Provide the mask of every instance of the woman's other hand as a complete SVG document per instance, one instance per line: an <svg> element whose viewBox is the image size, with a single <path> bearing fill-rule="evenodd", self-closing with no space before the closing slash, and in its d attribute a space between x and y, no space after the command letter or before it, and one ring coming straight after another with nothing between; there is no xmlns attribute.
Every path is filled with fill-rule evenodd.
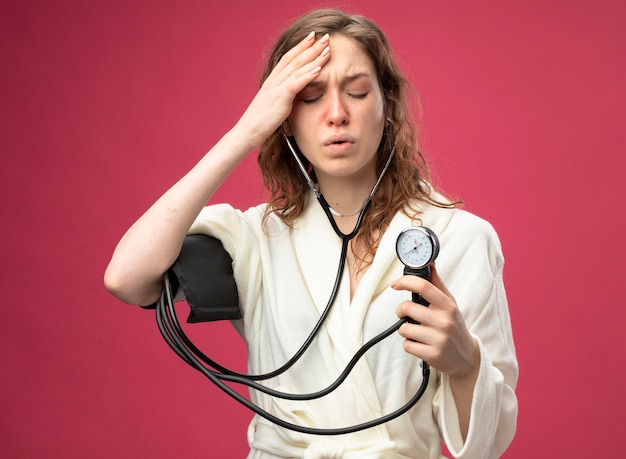
<svg viewBox="0 0 626 459"><path fill-rule="evenodd" d="M468 330L462 315L453 297L432 265L431 283L417 276L403 276L391 285L393 289L406 290L421 294L430 304L428 308L411 301L403 301L396 310L398 317L408 317L419 323L404 323L399 330L399 334L405 338L404 349L448 376L458 414L459 426L462 438L466 440L469 428L474 387L478 376L480 365L480 351L477 343Z"/></svg>
<svg viewBox="0 0 626 459"><path fill-rule="evenodd" d="M400 335L405 338L404 350L425 361L438 370L451 376L461 377L471 374L477 369L479 360L479 350L474 339L468 331L461 312L457 306L453 296L448 290L433 265L432 269L431 282L416 276L405 275L392 284L392 288L399 290L405 290L421 294L431 305L426 307L408 300L401 303L398 307L396 312L399 317L408 317L417 323L408 322L402 325L399 330Z"/></svg>

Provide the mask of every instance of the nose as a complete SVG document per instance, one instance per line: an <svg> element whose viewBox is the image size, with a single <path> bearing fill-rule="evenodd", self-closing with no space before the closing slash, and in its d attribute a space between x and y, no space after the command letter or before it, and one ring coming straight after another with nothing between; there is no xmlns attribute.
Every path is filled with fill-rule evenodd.
<svg viewBox="0 0 626 459"><path fill-rule="evenodd" d="M349 121L349 114L345 102L342 98L342 95L337 91L329 91L327 99L327 122L332 125L346 125Z"/></svg>

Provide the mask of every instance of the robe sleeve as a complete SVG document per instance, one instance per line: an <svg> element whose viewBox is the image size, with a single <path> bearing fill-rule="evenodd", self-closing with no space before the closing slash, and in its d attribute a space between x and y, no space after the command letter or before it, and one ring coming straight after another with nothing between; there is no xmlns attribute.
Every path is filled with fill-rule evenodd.
<svg viewBox="0 0 626 459"><path fill-rule="evenodd" d="M236 280L242 315L246 320L246 305L254 304L254 300L259 294L262 284L262 267L261 260L263 248L258 231L263 212L262 207L254 207L244 212L238 210L227 204L219 204L206 207L200 212L187 234L205 234L219 239L233 260L233 273Z"/></svg>
<svg viewBox="0 0 626 459"><path fill-rule="evenodd" d="M517 400L514 392L518 375L518 369L507 302L503 280L503 269L504 261L498 237L492 227L485 221L464 212L456 212L455 219L460 220L446 228L445 245L442 241L442 250L448 250L450 255L441 270L442 278L455 298L471 334L475 337L480 349L481 362L473 396L468 434L465 443L461 436L456 406L448 378L442 374L441 384L434 399L433 406L440 428L442 438L453 457L461 459L487 459L499 457L509 445L515 433L517 414Z"/></svg>

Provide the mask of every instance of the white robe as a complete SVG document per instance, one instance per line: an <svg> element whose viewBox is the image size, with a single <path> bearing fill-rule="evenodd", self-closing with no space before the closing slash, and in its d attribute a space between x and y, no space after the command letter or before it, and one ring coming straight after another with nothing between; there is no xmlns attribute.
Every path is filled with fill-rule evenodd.
<svg viewBox="0 0 626 459"><path fill-rule="evenodd" d="M285 373L263 384L286 392L305 393L319 391L335 380L355 353L363 344L399 320L394 311L400 302L410 298L410 293L391 289L390 283L402 275L403 267L395 254L395 241L401 230L417 223L432 229L440 239L441 249L437 262L438 272L455 298L470 331L478 341L481 353L481 365L473 397L470 426L466 442L462 440L455 403L447 378L433 369L427 391L415 407L391 422L353 434L326 437L299 433L280 428L256 414L249 427L250 458L299 457L310 458L441 458L440 441L444 440L453 457L485 459L498 457L507 447L515 432L517 403L514 391L518 370L502 276L503 259L497 234L487 222L465 211L445 209L419 204L424 211L416 223L401 213L395 216L383 237L372 264L365 273L351 301L348 270L342 278L337 298L328 319L304 357ZM299 349L327 304L337 272L341 243L316 200L311 198L309 206L291 229L272 214L264 231L262 224L264 205L241 212L227 205L208 206L202 211L189 232L208 234L219 238L234 260L233 266L244 321L235 324L248 344L248 371L252 374L266 373L279 367ZM422 380L421 361L403 350L401 337L396 333L369 350L338 390L322 398L310 401L279 400L251 389L251 399L264 409L291 423L318 428L332 428L359 424L398 409L416 392Z"/></svg>

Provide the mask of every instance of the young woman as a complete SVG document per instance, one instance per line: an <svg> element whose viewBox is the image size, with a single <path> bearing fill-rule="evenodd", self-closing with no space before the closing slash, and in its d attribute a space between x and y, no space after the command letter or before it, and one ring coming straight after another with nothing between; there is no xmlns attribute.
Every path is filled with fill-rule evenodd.
<svg viewBox="0 0 626 459"><path fill-rule="evenodd" d="M502 277L503 260L497 235L486 221L457 208L429 186L425 161L418 151L414 123L407 111L407 83L398 71L385 36L371 20L334 10L316 10L299 18L278 40L269 59L260 90L236 125L131 227L117 246L104 278L107 289L125 303L140 305L155 303L161 292L163 275L176 259L186 233L203 233L219 238L232 258L243 320L236 324L248 344L248 371L253 374L267 373L283 365L303 343L329 301L344 240L359 225L357 234L350 240L333 308L309 350L290 370L264 383L290 394L319 391L335 380L361 345L402 317L413 319L367 353L336 392L309 402L277 399L253 390L250 397L263 409L294 424L318 428L332 428L359 424L398 409L415 393L422 380L422 360L432 366L431 379L421 401L402 416L382 425L334 437L289 431L256 415L249 426L250 458L305 457L440 458L442 440L455 458L496 458L507 448L515 433L517 365ZM259 165L271 197L268 203L242 212L226 204L204 207L220 184L245 156L260 147ZM414 225L427 226L437 234L442 248L430 282L417 276L405 276L395 250L396 238L404 228ZM428 308L411 301L411 292L417 292L431 304Z"/></svg>

